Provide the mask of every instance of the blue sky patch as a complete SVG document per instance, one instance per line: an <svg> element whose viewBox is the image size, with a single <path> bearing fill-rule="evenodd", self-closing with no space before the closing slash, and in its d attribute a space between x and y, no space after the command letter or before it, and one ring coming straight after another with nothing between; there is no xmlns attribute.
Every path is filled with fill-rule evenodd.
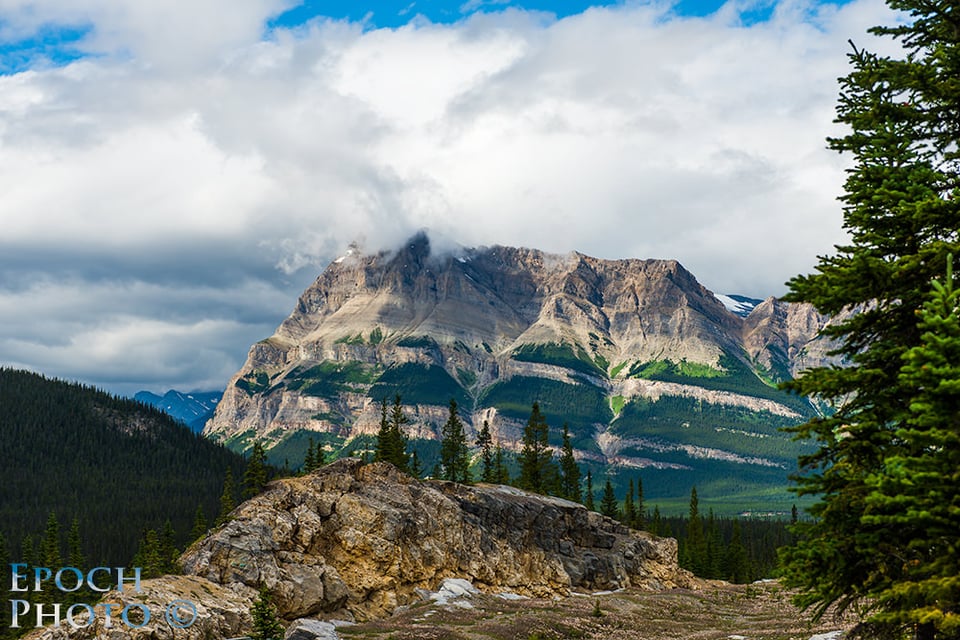
<svg viewBox="0 0 960 640"><path fill-rule="evenodd" d="M499 11L509 7L526 10L547 12L561 18L581 13L592 6L621 6L624 1L608 2L593 0L383 0L359 3L354 0L304 0L295 7L265 22L266 33L277 28L292 28L321 17L365 23L366 28L394 28L407 24L417 16L422 16L435 23L447 24L456 22L476 12ZM84 37L92 31L93 25L46 24L27 37L9 35L13 30L0 18L0 74L12 74L29 69L64 65L86 56L81 44ZM675 0L672 13L678 16L708 16L723 6L725 0ZM757 0L740 12L744 25L751 25L770 19L778 0ZM851 0L819 0L819 4L845 4Z"/></svg>
<svg viewBox="0 0 960 640"><path fill-rule="evenodd" d="M26 38L7 40L0 37L0 74L9 74L39 67L61 66L83 57L84 53L78 46L80 42L92 29L91 25L80 27L73 25L60 25L46 24L38 31ZM3 34L5 25L0 20L0 34Z"/></svg>

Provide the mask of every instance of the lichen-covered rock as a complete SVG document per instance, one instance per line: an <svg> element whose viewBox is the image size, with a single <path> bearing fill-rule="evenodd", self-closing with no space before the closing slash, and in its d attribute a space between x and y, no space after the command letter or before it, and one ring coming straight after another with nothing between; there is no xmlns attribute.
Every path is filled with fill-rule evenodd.
<svg viewBox="0 0 960 640"><path fill-rule="evenodd" d="M336 613L343 609L359 619L388 615L395 607L416 600L416 589L435 589L445 577L460 577L489 592L506 591L535 596L566 594L572 589L612 589L629 586L656 588L693 585L692 577L676 565L676 541L632 531L573 502L544 497L501 486L469 486L437 481L418 481L383 463L364 465L354 458L336 462L311 475L273 482L267 491L243 504L228 523L183 554L184 571L221 584L266 585L273 593L279 612L286 619Z"/></svg>

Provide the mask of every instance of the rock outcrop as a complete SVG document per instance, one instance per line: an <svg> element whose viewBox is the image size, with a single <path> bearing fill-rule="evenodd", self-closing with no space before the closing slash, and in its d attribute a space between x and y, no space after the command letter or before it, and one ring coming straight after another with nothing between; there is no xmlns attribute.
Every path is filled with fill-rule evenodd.
<svg viewBox="0 0 960 640"><path fill-rule="evenodd" d="M220 584L266 585L274 595L280 615L288 619L319 615L350 616L360 619L387 615L396 607L419 599L416 589L434 590L446 577L464 578L485 592L507 591L530 596L565 595L574 589L597 590L634 586L661 588L693 584L690 575L676 566L676 542L634 531L572 502L535 495L504 486L466 486L447 482L415 480L383 462L364 466L358 459L342 459L311 475L274 482L267 491L238 507L231 521L190 549L181 558L186 572Z"/></svg>
<svg viewBox="0 0 960 640"><path fill-rule="evenodd" d="M30 640L149 638L187 640L240 636L251 630L250 607L261 584L267 587L281 617L305 633L317 625L301 619L365 620L390 615L397 607L422 600L425 591L436 591L449 577L467 581L482 592L538 596L567 595L576 590L605 590L631 586L649 589L697 586L694 578L677 565L677 541L633 531L578 504L495 485L465 486L447 482L415 480L385 463L363 464L359 459L342 459L306 476L273 481L264 492L237 507L229 521L192 546L180 559L185 575L143 581L141 591L110 592L102 602L116 604L112 626L99 614L91 625L74 630L67 624L34 632ZM174 628L164 615L167 607L180 599L191 602L196 611L196 621L184 628ZM128 604L148 606L152 617L142 628L133 629L116 619L120 610Z"/></svg>

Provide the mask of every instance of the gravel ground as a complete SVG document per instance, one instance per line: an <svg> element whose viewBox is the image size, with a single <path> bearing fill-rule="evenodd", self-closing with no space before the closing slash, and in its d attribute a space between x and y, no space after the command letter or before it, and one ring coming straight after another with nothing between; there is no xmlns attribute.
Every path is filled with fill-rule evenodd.
<svg viewBox="0 0 960 640"><path fill-rule="evenodd" d="M790 594L773 581L748 585L708 584L701 590L675 590L656 592L633 590L552 600L536 599L509 600L489 595L474 595L454 599L445 604L426 602L403 609L388 619L337 629L342 639L400 640L558 640L570 638L590 640L810 640L818 635L820 640L839 640L839 631L850 628L853 622L826 618L816 625L790 603Z"/></svg>

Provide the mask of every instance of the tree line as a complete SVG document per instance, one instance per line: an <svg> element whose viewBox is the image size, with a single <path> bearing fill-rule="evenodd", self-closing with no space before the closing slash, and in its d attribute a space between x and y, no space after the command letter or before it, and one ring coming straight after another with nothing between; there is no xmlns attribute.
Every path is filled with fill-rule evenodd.
<svg viewBox="0 0 960 640"><path fill-rule="evenodd" d="M493 442L488 422L482 424L474 444L479 448L478 462L472 465L468 441L456 400L450 399L448 417L441 429L440 456L430 476L443 480L467 484L477 481L510 485L537 493L559 497L576 502L637 530L647 530L656 535L678 538L680 565L699 576L744 583L776 574L778 548L792 541L787 522L780 520L733 519L716 517L711 510L705 519L700 513L696 488L692 487L689 515L685 517L662 517L656 505L650 512L644 500L642 477L629 478L627 492L621 497L617 496L610 478L606 478L597 502L591 470L584 477L575 459L568 426L563 424L559 460L549 445L549 427L538 403L534 402L523 432L520 451L515 460L516 476L510 473L502 446ZM424 474L416 451L408 452L408 440L403 427L409 422L398 393L390 406L384 398L380 406L381 419L374 449L373 461L385 461L418 478ZM305 464L315 458L309 447ZM798 520L795 507L792 522Z"/></svg>
<svg viewBox="0 0 960 640"><path fill-rule="evenodd" d="M5 462L0 473L0 530L9 554L16 562L41 541L51 512L64 525L77 521L83 534L81 544L84 556L98 565L121 566L130 561L145 530L162 531L168 518L176 534L176 544L182 548L187 542L197 508L216 515L226 469L241 479L248 468L244 458L200 436L155 408L130 399L119 398L87 386L50 379L29 372L0 368L0 438L5 448Z"/></svg>

